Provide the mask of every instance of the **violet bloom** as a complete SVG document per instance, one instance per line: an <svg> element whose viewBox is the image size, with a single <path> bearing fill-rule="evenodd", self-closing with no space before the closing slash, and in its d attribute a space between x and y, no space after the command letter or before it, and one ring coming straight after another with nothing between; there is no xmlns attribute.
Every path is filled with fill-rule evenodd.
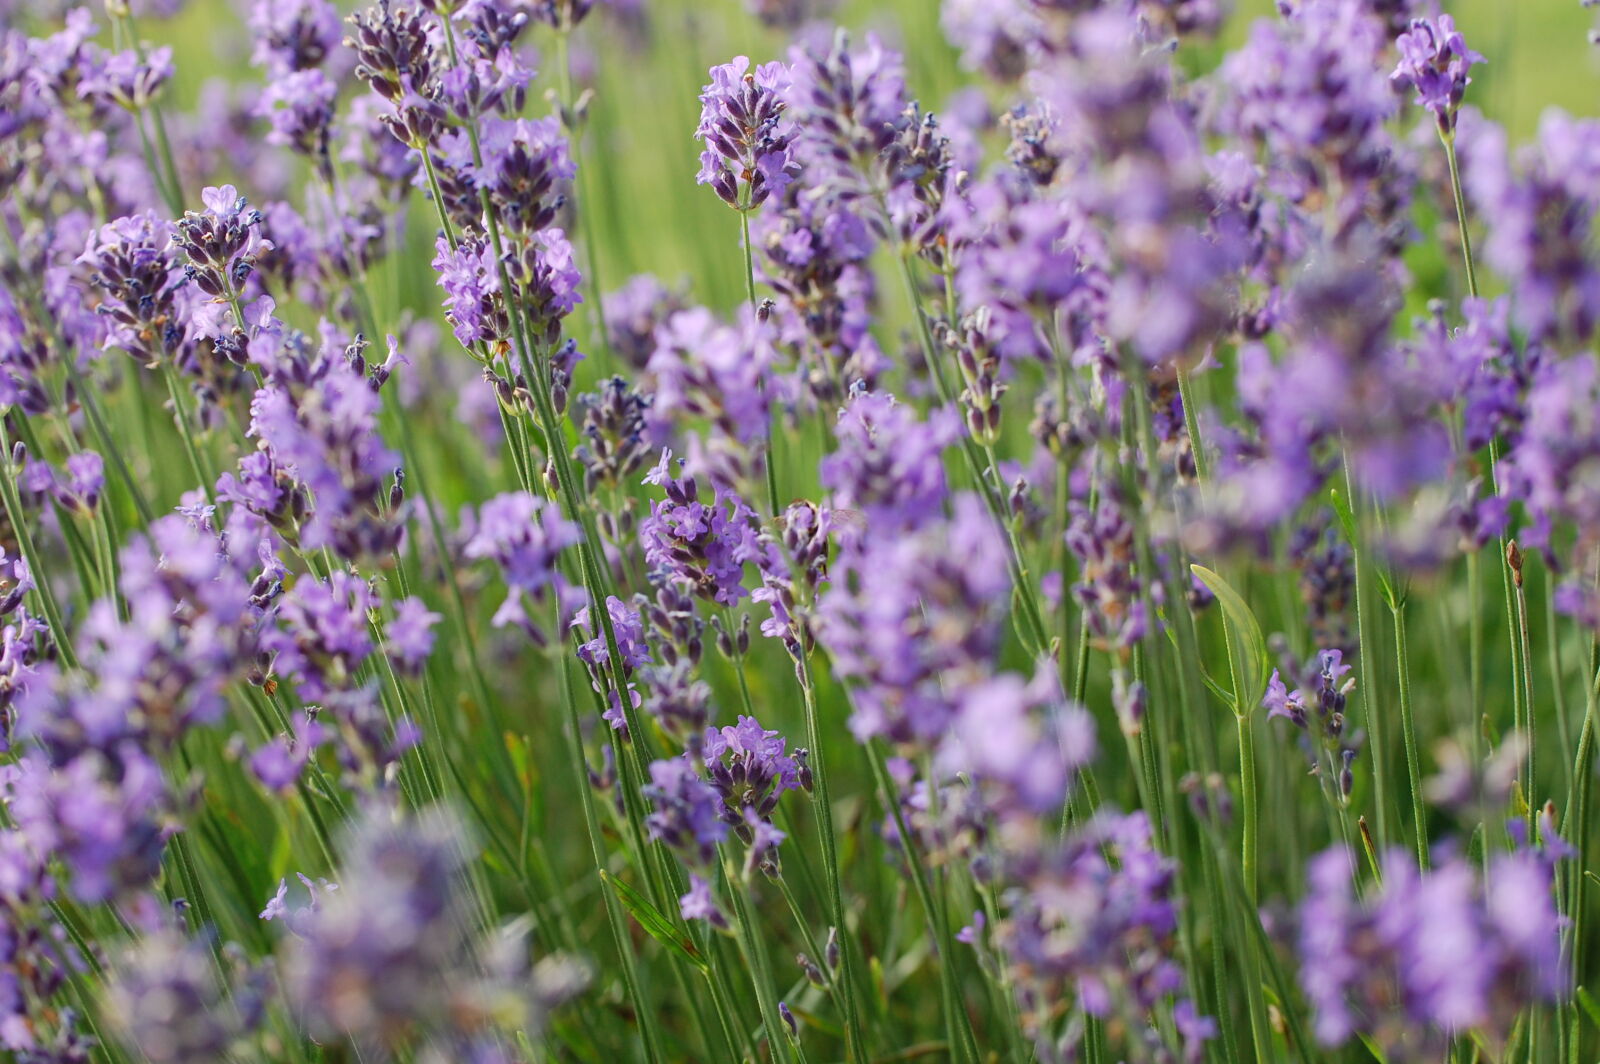
<svg viewBox="0 0 1600 1064"><path fill-rule="evenodd" d="M462 551L467 559L493 559L508 587L508 597L495 618L497 626L506 623L522 613L521 596L541 601L547 588L561 589L557 568L560 552L580 541L581 533L577 526L563 517L557 505L524 492L502 494L482 504L471 524L471 532Z"/></svg>
<svg viewBox="0 0 1600 1064"><path fill-rule="evenodd" d="M816 404L826 409L843 401L852 386L864 381L869 388L890 365L871 332L877 285L867 262L877 243L868 223L845 196L788 196L782 210L762 212L751 227L760 278L773 290L776 298L771 314L779 343L797 352L799 375Z"/></svg>
<svg viewBox="0 0 1600 1064"><path fill-rule="evenodd" d="M1488 236L1482 248L1483 258L1512 288L1514 321L1532 340L1566 351L1579 351L1593 336L1600 321L1600 267L1591 245L1593 222L1600 209L1600 121L1577 119L1553 109L1541 116L1538 140L1510 159L1505 131L1469 110L1464 115L1458 142L1462 152L1465 185L1476 214L1488 222Z"/></svg>
<svg viewBox="0 0 1600 1064"><path fill-rule="evenodd" d="M1199 1044L1212 1028L1185 1006L1183 973L1177 955L1177 906L1174 862L1155 849L1145 813L1122 815L1103 809L1092 820L1060 840L1001 865L1011 876L1006 906L992 931L1013 982L1024 1029L1036 1042L1044 1059L1060 1059L1051 1053L1054 1012L1065 997L1074 1000L1087 1013L1107 1020L1107 1030L1120 1029L1133 1059L1147 1053L1160 1060L1163 1039L1152 1016L1168 1007L1186 1016L1179 1038L1189 1045L1168 1047L1190 1061L1199 1060Z"/></svg>
<svg viewBox="0 0 1600 1064"><path fill-rule="evenodd" d="M711 866L716 858L716 847L728 836L728 826L722 812L724 800L715 787L700 776L687 758L679 757L654 761L650 767L651 782L643 787L643 794L652 802L653 812L646 817L646 825L652 839L662 841L694 867L703 870Z"/></svg>
<svg viewBox="0 0 1600 1064"><path fill-rule="evenodd" d="M190 939L176 929L166 928L145 935L116 962L108 980L106 1003L113 1030L120 1041L152 1064L198 1064L227 1057L237 1040L249 1036L264 1018L264 973L245 972L244 985L234 988L225 987L212 951L204 939Z"/></svg>
<svg viewBox="0 0 1600 1064"><path fill-rule="evenodd" d="M1103 238L1095 231L1077 199L1060 194L1038 195L1016 183L998 178L975 183L964 198L947 206L952 231L963 247L956 273L957 288L964 307L988 306L996 348L1008 359L1050 357L1049 331L1054 330L1058 313L1066 320L1074 348L1088 344L1087 332L1103 332L1108 264Z"/></svg>
<svg viewBox="0 0 1600 1064"><path fill-rule="evenodd" d="M1514 1019L1533 1003L1557 1000L1569 988L1560 943L1561 919L1554 904L1553 869L1543 856L1527 851L1493 857L1484 883L1474 862L1455 856L1445 857L1424 877L1411 858L1397 851L1384 856L1382 882L1358 901L1351 882L1353 857L1341 848L1322 853L1310 867L1310 890L1298 913L1302 987L1315 1012L1314 1033L1325 1046L1340 1045L1360 1033L1387 1051L1421 1059L1442 1053L1458 1033L1476 1028L1497 1041L1508 1036Z"/></svg>
<svg viewBox="0 0 1600 1064"><path fill-rule="evenodd" d="M652 566L657 580L679 580L692 588L695 594L724 606L735 606L748 592L743 586L744 565L758 557L757 519L753 511L736 494L717 486L711 503L702 503L694 476L672 478L664 473L671 451L664 451L661 464L646 482L664 486L667 498L651 502L650 514L638 527L647 562Z"/></svg>
<svg viewBox="0 0 1600 1064"><path fill-rule="evenodd" d="M754 842L750 817L769 824L778 800L785 791L801 788L809 779L809 770L805 768L806 751L797 749L792 756L786 753L787 743L778 731L765 730L755 718L740 715L735 726L707 729L702 754L710 781L724 802L718 814L748 846Z"/></svg>
<svg viewBox="0 0 1600 1064"><path fill-rule="evenodd" d="M1526 546L1537 546L1564 563L1566 574L1557 593L1557 607L1595 628L1600 628L1600 599L1593 590L1592 552L1600 540L1600 489L1592 473L1600 450L1600 370L1591 358L1549 359L1536 370L1526 397L1526 421L1522 433L1501 462L1502 490L1507 499L1523 503L1531 522L1518 539ZM1576 538L1569 545L1561 533L1565 526L1576 530Z"/></svg>
<svg viewBox="0 0 1600 1064"><path fill-rule="evenodd" d="M275 79L290 73L318 68L338 49L341 33L339 12L329 0L254 0L248 22L255 42L250 62L266 68L270 78Z"/></svg>
<svg viewBox="0 0 1600 1064"><path fill-rule="evenodd" d="M606 603L612 630L622 662L623 669L630 672L650 662L652 658L639 613L615 596L609 596ZM599 668L609 660L609 641L603 629L594 626L589 606L583 606L573 617L570 626L589 637L580 646L577 653L580 660L593 668Z"/></svg>
<svg viewBox="0 0 1600 1064"><path fill-rule="evenodd" d="M613 351L635 370L644 370L654 347L654 333L659 324L677 312L687 308L682 293L669 288L652 274L640 274L632 277L620 288L605 295L604 304L606 329Z"/></svg>
<svg viewBox="0 0 1600 1064"><path fill-rule="evenodd" d="M291 933L303 936L319 910L319 891L324 894L331 894L339 889L339 885L324 878L313 880L301 873L296 873L296 877L305 890L305 904L290 903L287 879L282 879L275 893L258 915L259 919L266 921L279 920Z"/></svg>
<svg viewBox="0 0 1600 1064"><path fill-rule="evenodd" d="M965 692L948 734L941 739L934 765L944 774L968 773L988 795L988 803L998 816L1025 817L1049 813L1061 806L1080 769L1093 759L1096 747L1094 720L1083 707L1067 702L1053 676L1043 670L1030 681L1008 672L978 683Z"/></svg>
<svg viewBox="0 0 1600 1064"><path fill-rule="evenodd" d="M813 181L838 185L840 189L857 193L883 192L898 175L894 171L896 156L891 150L906 119L907 100L902 56L884 47L876 35L868 35L863 49L852 50L848 32L837 30L829 47L819 41L790 48L789 82L782 87L787 117L797 130L793 151Z"/></svg>
<svg viewBox="0 0 1600 1064"><path fill-rule="evenodd" d="M559 182L570 181L577 173L558 119L551 117L540 119L485 119L481 124L482 165L467 168L476 188L487 191L501 221L513 236L548 229L556 221L556 212L563 201L557 190Z"/></svg>
<svg viewBox="0 0 1600 1064"><path fill-rule="evenodd" d="M503 300L492 247L486 237L467 233L453 249L445 236L438 237L433 267L438 275L438 284L446 293L444 304L445 314L458 341L468 349L482 343L497 352L508 348L511 333L510 316Z"/></svg>
<svg viewBox="0 0 1600 1064"><path fill-rule="evenodd" d="M675 425L700 417L711 423L708 438L690 437L688 471L708 474L714 482L733 487L757 482L762 469L772 401L772 369L776 358L771 327L744 309L736 326L722 325L709 310L699 307L673 314L656 329L656 346L646 367L657 383L649 421L658 440L664 440Z"/></svg>
<svg viewBox="0 0 1600 1064"><path fill-rule="evenodd" d="M317 1039L345 1038L389 1052L425 1045L445 1060L477 1060L473 1047L524 1028L535 1036L547 1012L559 998L548 969L529 970L519 936L508 932L502 945L479 941L473 930L478 921L470 899L468 833L458 816L440 807L405 816L376 805L354 821L336 852L343 855L338 892L325 893L285 945L282 968L285 992L299 1017Z"/></svg>
<svg viewBox="0 0 1600 1064"><path fill-rule="evenodd" d="M695 136L706 144L696 182L711 185L719 198L737 210L746 211L759 207L770 195L779 194L799 173L791 148L797 130L785 116L784 94L789 86L789 72L782 62L769 62L750 72L749 57L737 56L731 62L711 68L711 82L701 91L702 112Z"/></svg>
<svg viewBox="0 0 1600 1064"><path fill-rule="evenodd" d="M563 319L583 300L579 290L582 277L576 265L573 248L564 231L558 228L547 228L522 235L520 245L508 250L510 276L527 322L530 344L550 354L553 362L565 357L572 361L581 358L571 340L566 355L561 352ZM560 372L564 367L552 366L552 370ZM569 375L571 366L564 368Z"/></svg>
<svg viewBox="0 0 1600 1064"><path fill-rule="evenodd" d="M839 449L823 459L819 467L821 482L831 492L833 507L861 511L870 530L885 535L922 527L940 513L949 493L943 465L943 450L959 438L960 420L951 410L934 410L925 421L890 394L861 391L854 394L840 412L835 429Z"/></svg>
<svg viewBox="0 0 1600 1064"><path fill-rule="evenodd" d="M202 192L203 212L187 211L178 223L174 243L184 251L190 261L185 274L210 297L235 298L254 267L257 256L270 249L271 244L261 233L262 212L252 209L232 185L205 188Z"/></svg>
<svg viewBox="0 0 1600 1064"><path fill-rule="evenodd" d="M257 107L257 114L269 122L268 143L290 147L296 152L312 157L320 167L329 167L329 133L338 88L320 69L300 70L273 79L262 94Z"/></svg>
<svg viewBox="0 0 1600 1064"><path fill-rule="evenodd" d="M214 722L223 713L225 687L255 664L261 652L259 628L263 610L282 571L264 531L243 521L229 521L226 544L216 530L176 513L159 519L120 552L120 592L129 617L125 621L110 598L94 604L74 637L82 672L55 672L29 688L23 723L58 765L88 751L117 752L127 743L164 755L195 725Z"/></svg>
<svg viewBox="0 0 1600 1064"><path fill-rule="evenodd" d="M88 961L74 946L51 906L59 897L59 889L51 864L47 835L36 840L14 825L0 833L0 908L0 1048L19 1055L45 1047L59 1051L60 1058L86 1060L90 1055L71 1009L61 1009L63 992L74 977L87 969ZM35 773L44 770L37 760L22 759L0 766L0 803L9 806L18 790L36 785Z"/></svg>
<svg viewBox="0 0 1600 1064"><path fill-rule="evenodd" d="M836 673L853 687L851 730L860 738L883 737L899 743L927 743L946 733L965 688L992 674L1011 586L1005 543L990 514L975 496L957 496L951 518L927 521L910 530L888 527L879 533L870 522L861 537L849 541L834 565L831 584L820 598L816 619L816 639L831 655Z"/></svg>
<svg viewBox="0 0 1600 1064"><path fill-rule="evenodd" d="M177 263L173 226L150 212L115 219L94 232L78 262L90 272L91 283L103 293L97 310L109 323L107 345L121 348L134 357L152 365L176 354L182 342L178 292L185 279Z"/></svg>
<svg viewBox="0 0 1600 1064"><path fill-rule="evenodd" d="M149 52L142 58L131 50L111 53L95 48L87 54L78 88L79 95L85 99L109 101L126 110L137 111L147 107L174 72L172 48L164 46Z"/></svg>
<svg viewBox="0 0 1600 1064"><path fill-rule="evenodd" d="M410 595L395 606L395 615L385 628L385 651L397 669L404 674L417 675L432 652L436 638L433 628L442 619L440 614L430 611L420 599Z"/></svg>
<svg viewBox="0 0 1600 1064"><path fill-rule="evenodd" d="M97 511L105 481L103 458L97 453L86 451L70 456L65 463L65 478L56 480L52 488L56 502L65 509L84 517L92 517Z"/></svg>
<svg viewBox="0 0 1600 1064"><path fill-rule="evenodd" d="M67 889L80 901L90 905L113 899L129 899L150 888L160 873L167 828L173 813L173 800L158 765L130 742L116 745L109 755L90 750L54 766L42 754L27 754L19 763L21 775L13 779L7 808L18 832L53 854L67 874Z"/></svg>
<svg viewBox="0 0 1600 1064"><path fill-rule="evenodd" d="M404 511L387 507L388 481L400 463L398 456L386 446L377 428L382 401L376 387L383 370L369 379L359 345L340 351L323 349L302 362L298 359L273 367L252 400L249 434L260 441L275 466L303 489L312 512L293 535L304 549L333 548L343 559L358 560L390 555L397 549L403 529ZM246 485L243 497L255 497Z"/></svg>
<svg viewBox="0 0 1600 1064"><path fill-rule="evenodd" d="M837 0L744 0L745 10L756 17L763 25L792 31L811 21L815 21L829 14L837 4Z"/></svg>
<svg viewBox="0 0 1600 1064"><path fill-rule="evenodd" d="M615 376L602 382L597 392L579 395L574 399L581 443L574 449L573 458L583 468L585 490L592 495L602 486L615 490L621 489L647 460L652 450L647 439L650 396L642 393L621 377ZM620 541L621 536L614 536L604 526L615 520L612 514L601 514L602 528L613 541Z"/></svg>
<svg viewBox="0 0 1600 1064"><path fill-rule="evenodd" d="M806 500L791 504L774 522L781 533L763 529L757 563L763 586L752 592L752 601L766 604L771 615L760 623L763 637L780 639L791 656L798 661L814 647L813 617L817 594L828 579L829 544L835 530L834 512Z"/></svg>
<svg viewBox="0 0 1600 1064"><path fill-rule="evenodd" d="M1394 43L1401 57L1390 79L1397 87L1410 87L1416 90L1415 102L1432 113L1442 136L1453 135L1456 113L1463 101L1466 88L1471 82L1468 72L1472 66L1485 61L1483 56L1467 48L1450 15L1442 14L1437 20L1413 19L1407 32L1400 35Z"/></svg>

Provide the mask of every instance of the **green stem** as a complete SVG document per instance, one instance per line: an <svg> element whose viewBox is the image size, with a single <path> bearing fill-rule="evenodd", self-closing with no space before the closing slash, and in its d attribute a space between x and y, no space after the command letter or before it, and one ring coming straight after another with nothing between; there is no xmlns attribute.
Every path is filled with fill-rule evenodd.
<svg viewBox="0 0 1600 1064"><path fill-rule="evenodd" d="M1465 268L1469 294L1474 298L1479 298L1479 289L1475 269L1475 265L1467 219L1466 207L1453 131L1449 133L1441 131L1440 135L1446 154Z"/></svg>
<svg viewBox="0 0 1600 1064"><path fill-rule="evenodd" d="M1368 556L1357 527L1350 543L1353 566L1358 648L1357 653L1365 714L1372 737L1371 746L1376 814L1376 834L1380 851L1392 836L1388 798L1390 791L1387 764L1386 725L1375 704L1377 691L1376 670L1373 660L1376 644L1371 637L1372 633ZM1347 503L1354 513L1356 498L1349 459L1346 453L1343 463Z"/></svg>
<svg viewBox="0 0 1600 1064"><path fill-rule="evenodd" d="M781 1047L792 1048L777 1012L770 963L764 941L754 925L754 911L744 883L735 864L724 851L722 856L724 876L735 912L735 921L743 955L750 968L750 975L769 1045L769 1053L773 1061L780 1059Z"/></svg>
<svg viewBox="0 0 1600 1064"><path fill-rule="evenodd" d="M1538 786L1536 774L1536 723L1531 674L1531 645L1526 594L1520 568L1514 574L1514 593L1518 656L1521 663L1519 683L1522 693L1527 746L1527 775L1525 787L1528 810L1527 817L1530 841L1537 840L1538 804Z"/></svg>
<svg viewBox="0 0 1600 1064"><path fill-rule="evenodd" d="M1247 897L1254 904L1257 900L1257 841L1259 816L1253 734L1250 714L1236 716L1241 782L1242 827L1241 869Z"/></svg>
<svg viewBox="0 0 1600 1064"><path fill-rule="evenodd" d="M1419 753L1413 711L1405 612L1405 605L1402 600L1392 608L1395 636L1401 721L1406 757L1418 863L1420 868L1425 871L1429 868L1428 848Z"/></svg>
<svg viewBox="0 0 1600 1064"><path fill-rule="evenodd" d="M815 790L813 809L818 825L831 921L840 937L841 957L841 996L846 1029L846 1056L860 1064L866 1061L866 1044L854 995L857 978L852 937L846 924L839 859L815 688L808 655L802 651L799 666L811 766Z"/></svg>
<svg viewBox="0 0 1600 1064"><path fill-rule="evenodd" d="M923 858L896 798L898 791L889 773L883 750L877 741L867 743L869 760L884 808L893 820L912 875L913 885L933 931L939 966L947 1037L954 1060L974 1064L979 1059L969 1017L963 1005L954 969L954 942L945 919L943 906L936 904Z"/></svg>
<svg viewBox="0 0 1600 1064"><path fill-rule="evenodd" d="M50 629L50 634L64 663L72 668L77 668L78 660L72 648L71 640L48 577L48 572L29 532L32 524L23 510L17 488L21 471L12 467L12 442L5 425L5 415L0 413L0 462L5 466L4 475L0 477L0 496L3 500L5 511L18 544L18 549L28 565L34 580L34 593L40 602Z"/></svg>

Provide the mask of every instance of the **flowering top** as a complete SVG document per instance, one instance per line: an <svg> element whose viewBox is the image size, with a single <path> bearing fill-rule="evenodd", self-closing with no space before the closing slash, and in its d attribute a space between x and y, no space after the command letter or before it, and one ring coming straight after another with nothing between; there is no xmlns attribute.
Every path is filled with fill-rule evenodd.
<svg viewBox="0 0 1600 1064"><path fill-rule="evenodd" d="M562 517L557 506L524 491L499 495L483 504L477 515L462 553L469 559L491 558L499 565L510 592L506 603L496 617L496 623L503 623L512 616L506 610L518 607L521 593L540 598L545 588L557 582L556 564L560 551L578 542L581 537L577 526Z"/></svg>
<svg viewBox="0 0 1600 1064"><path fill-rule="evenodd" d="M769 62L750 72L750 59L739 55L730 62L710 69L711 81L701 92L702 112L695 136L706 144L696 182L711 185L719 197L736 209L749 210L759 206L771 195L780 193L796 176L791 147L796 131L784 115L784 96L790 84L789 70L780 62Z"/></svg>
<svg viewBox="0 0 1600 1064"><path fill-rule="evenodd" d="M736 494L719 486L710 505L701 501L695 477L670 478L666 471L671 451L664 451L662 460L645 482L665 486L667 498L652 501L650 516L639 525L646 559L661 576L690 584L696 594L726 606L734 605L748 593L742 585L745 564L759 553L755 514Z"/></svg>
<svg viewBox="0 0 1600 1064"><path fill-rule="evenodd" d="M250 62L265 67L273 81L289 73L317 68L337 49L340 39L340 21L338 12L331 0L255 0L249 18L249 25L255 40Z"/></svg>
<svg viewBox="0 0 1600 1064"><path fill-rule="evenodd" d="M187 211L176 224L178 232L174 242L187 254L190 264L185 271L203 292L215 298L234 295L253 269L256 256L274 245L261 234L262 213L249 207L245 198L231 185L217 186L202 190L203 212Z"/></svg>
<svg viewBox="0 0 1600 1064"><path fill-rule="evenodd" d="M572 179L577 174L558 120L552 116L542 119L487 119L482 122L482 165L469 168L474 185L488 192L503 224L520 234L550 227L563 200L556 190L558 182Z"/></svg>
<svg viewBox="0 0 1600 1064"><path fill-rule="evenodd" d="M864 511L871 527L884 532L919 527L938 514L949 492L941 457L944 449L960 437L960 420L946 409L934 411L926 421L919 418L914 409L898 402L891 394L859 391L841 411L835 431L840 447L820 463L821 483L832 492L835 506Z"/></svg>
<svg viewBox="0 0 1600 1064"><path fill-rule="evenodd" d="M1453 132L1455 115L1463 100L1466 87L1472 82L1468 72L1472 66L1485 61L1483 56L1467 48L1463 36L1456 28L1452 17L1445 13L1436 22L1425 19L1412 19L1409 31L1400 35L1395 43L1401 58L1390 79L1398 86L1416 88L1415 102L1432 112L1441 132L1446 135Z"/></svg>
<svg viewBox="0 0 1600 1064"><path fill-rule="evenodd" d="M1302 987L1316 1014L1314 1033L1325 1046L1343 1043L1358 1032L1390 1051L1406 1046L1417 1060L1444 1051L1454 1033L1476 1027L1496 1039L1507 1036L1520 1002L1557 998L1567 981L1560 945L1561 920L1554 903L1552 870L1545 856L1528 850L1494 856L1480 877L1475 861L1449 855L1425 876L1398 850L1384 856L1382 879L1360 899L1353 890L1350 855L1340 847L1316 857L1309 870L1310 890L1298 913Z"/></svg>

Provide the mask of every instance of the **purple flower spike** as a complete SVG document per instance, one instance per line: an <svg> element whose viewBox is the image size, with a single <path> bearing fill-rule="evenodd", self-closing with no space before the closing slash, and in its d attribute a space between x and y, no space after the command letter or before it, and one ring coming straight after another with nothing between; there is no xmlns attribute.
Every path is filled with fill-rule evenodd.
<svg viewBox="0 0 1600 1064"><path fill-rule="evenodd" d="M1401 58L1390 79L1398 86L1415 88L1415 102L1433 113L1442 134L1449 135L1454 131L1455 114L1463 101L1466 88L1471 82L1468 72L1472 66L1486 61L1483 56L1467 47L1451 16L1444 13L1436 22L1425 19L1413 19L1408 32L1401 34L1395 43Z"/></svg>
<svg viewBox="0 0 1600 1064"><path fill-rule="evenodd" d="M705 143L697 183L711 185L720 199L739 210L750 210L760 206L769 196L780 195L799 172L790 150L797 130L785 117L784 95L790 84L789 70L780 62L768 62L750 73L750 59L738 55L731 62L711 68L711 82L703 88L700 98L703 112L694 135Z"/></svg>

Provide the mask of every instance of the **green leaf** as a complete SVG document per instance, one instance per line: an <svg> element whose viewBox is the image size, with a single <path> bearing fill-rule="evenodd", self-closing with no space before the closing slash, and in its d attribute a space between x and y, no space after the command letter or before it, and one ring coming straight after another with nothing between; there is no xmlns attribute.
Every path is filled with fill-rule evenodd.
<svg viewBox="0 0 1600 1064"><path fill-rule="evenodd" d="M1214 594L1221 605L1232 635L1230 650L1236 664L1234 707L1236 714L1247 717L1259 704L1266 688L1269 660L1265 640L1258 622L1242 596L1216 572L1199 565L1191 565L1191 571Z"/></svg>
<svg viewBox="0 0 1600 1064"><path fill-rule="evenodd" d="M1367 1049L1380 1064L1387 1064L1387 1058L1380 1046L1369 1036L1365 1034L1358 1033L1358 1037Z"/></svg>
<svg viewBox="0 0 1600 1064"><path fill-rule="evenodd" d="M704 974L709 974L709 965L692 941L680 934L670 921L647 899L628 884L600 869L599 874L602 880L611 887L620 901L646 933Z"/></svg>
<svg viewBox="0 0 1600 1064"><path fill-rule="evenodd" d="M1331 505L1339 521L1348 543L1354 545L1356 539L1356 527L1352 509L1348 499L1336 488L1331 488L1329 493Z"/></svg>
<svg viewBox="0 0 1600 1064"><path fill-rule="evenodd" d="M1600 1006L1586 988L1579 986L1575 992L1575 997L1583 1012L1596 1027L1600 1029Z"/></svg>

